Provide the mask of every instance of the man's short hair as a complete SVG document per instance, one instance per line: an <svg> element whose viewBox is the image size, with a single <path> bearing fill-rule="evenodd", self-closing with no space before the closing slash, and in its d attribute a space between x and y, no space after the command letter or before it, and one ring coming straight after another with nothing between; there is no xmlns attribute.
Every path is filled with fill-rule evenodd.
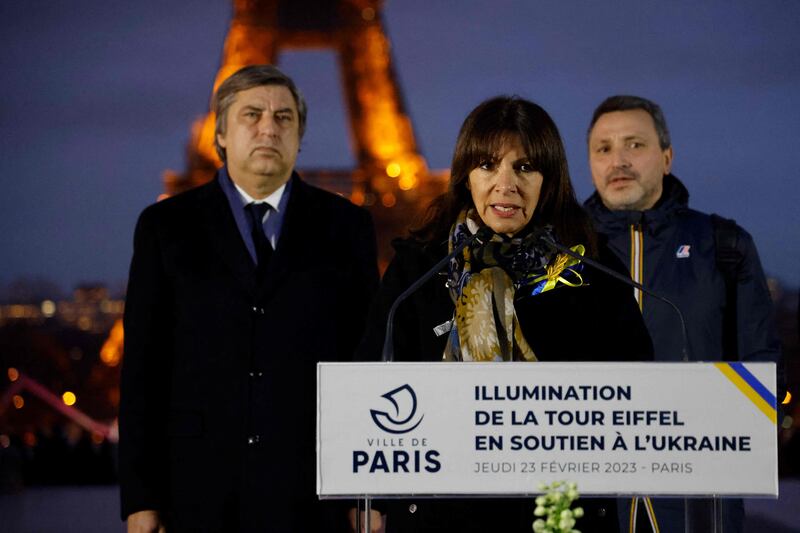
<svg viewBox="0 0 800 533"><path fill-rule="evenodd" d="M661 108L655 103L647 99L641 97L629 95L615 95L604 100L594 111L587 133L587 143L591 132L598 119L605 114L618 111L639 110L643 110L649 114L653 120L658 137L660 147L663 151L671 146L671 142L670 135L666 121Z"/></svg>
<svg viewBox="0 0 800 533"><path fill-rule="evenodd" d="M222 162L226 161L225 149L218 144L217 136L225 133L227 112L234 101L237 93L242 91L261 86L277 85L286 87L293 96L298 113L299 136L302 140L306 126L307 106L302 94L296 86L292 79L277 68L271 65L250 65L240 69L222 82L214 95L212 102L212 111L216 114L214 142L216 151Z"/></svg>

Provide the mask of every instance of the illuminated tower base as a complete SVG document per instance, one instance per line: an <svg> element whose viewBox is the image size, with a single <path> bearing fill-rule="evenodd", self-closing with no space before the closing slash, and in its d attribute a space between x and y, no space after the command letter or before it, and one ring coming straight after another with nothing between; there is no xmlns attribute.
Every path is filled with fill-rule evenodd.
<svg viewBox="0 0 800 533"><path fill-rule="evenodd" d="M217 73L214 89L226 78L242 67L251 64L276 63L280 51L286 49L328 48L337 52L350 129L357 167L349 172L304 169L300 172L308 181L348 197L355 203L369 208L373 214L379 234L380 255L383 263L391 256L388 240L404 233L416 212L444 187L445 177L431 175L424 159L418 152L412 125L405 108L393 66L390 43L385 33L380 11L382 2L378 0L234 0L234 15L226 39L221 67ZM171 195L209 181L221 164L214 150L213 141L215 116L209 113L193 125L188 154L188 169L183 173L165 172L165 193Z"/></svg>

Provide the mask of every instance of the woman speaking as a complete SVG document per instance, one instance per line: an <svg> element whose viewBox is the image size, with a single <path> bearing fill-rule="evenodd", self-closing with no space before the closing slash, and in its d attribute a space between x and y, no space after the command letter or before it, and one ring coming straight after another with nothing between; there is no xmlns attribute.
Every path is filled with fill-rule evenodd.
<svg viewBox="0 0 800 533"><path fill-rule="evenodd" d="M545 239L563 244L581 256L588 256L626 275L625 269L599 241L576 198L570 180L564 147L554 122L540 106L517 97L497 97L484 102L471 112L461 127L453 156L449 189L432 203L421 226L411 231L411 238L394 240L396 254L386 271L358 357L363 360L379 359L389 307L398 296L438 261L480 230L489 237L472 240L446 267L400 305L395 316L393 346L396 361L632 361L652 358L652 346L630 287L547 245ZM385 503L387 533L406 532L531 531L533 499L495 499L491 500L420 500ZM577 526L584 531L618 531L614 499L580 501L586 513Z"/></svg>

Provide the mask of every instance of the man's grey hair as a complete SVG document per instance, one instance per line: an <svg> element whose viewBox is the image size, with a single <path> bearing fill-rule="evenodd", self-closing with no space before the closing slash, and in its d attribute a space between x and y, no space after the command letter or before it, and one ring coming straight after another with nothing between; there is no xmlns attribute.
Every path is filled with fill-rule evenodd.
<svg viewBox="0 0 800 533"><path fill-rule="evenodd" d="M653 120L658 137L660 147L663 151L671 146L671 142L669 130L663 113L660 107L655 103L647 99L641 97L629 95L615 95L606 99L595 109L587 133L587 143L593 128L599 118L603 115L612 112L634 110L640 109L648 113Z"/></svg>
<svg viewBox="0 0 800 533"><path fill-rule="evenodd" d="M261 86L277 85L286 87L292 94L297 108L299 127L299 136L301 140L306 129L307 106L302 94L296 86L293 80L277 68L271 65L251 65L242 68L222 82L212 100L212 111L216 114L214 143L216 151L222 162L226 161L225 149L218 144L217 135L224 135L226 128L227 111L233 103L238 92Z"/></svg>

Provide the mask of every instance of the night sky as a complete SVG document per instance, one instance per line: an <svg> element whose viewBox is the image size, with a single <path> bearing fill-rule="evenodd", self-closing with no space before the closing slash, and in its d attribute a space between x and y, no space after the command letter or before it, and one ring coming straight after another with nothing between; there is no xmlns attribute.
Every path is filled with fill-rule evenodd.
<svg viewBox="0 0 800 533"><path fill-rule="evenodd" d="M675 151L674 173L689 187L692 207L734 218L754 235L766 272L792 286L800 286L800 70L800 1L683 1L629 0L616 2L504 0L388 0L384 14L399 78L420 146L432 169L447 168L460 122L481 100L500 93L517 94L540 103L554 117L566 142L573 180L582 201L593 191L586 161L585 131L593 109L606 96L618 93L636 94L656 100L666 112ZM206 111L232 9L228 1L150 0L76 0L68 2L34 1L0 3L0 70L0 136L2 140L0 214L0 284L31 277L50 279L68 290L81 281L102 281L120 287L127 275L134 224L140 211L162 192L162 172L167 169L182 170L191 122ZM284 52L279 63L298 83L309 101L309 124L298 166L346 168L353 165L334 53L326 51Z"/></svg>

